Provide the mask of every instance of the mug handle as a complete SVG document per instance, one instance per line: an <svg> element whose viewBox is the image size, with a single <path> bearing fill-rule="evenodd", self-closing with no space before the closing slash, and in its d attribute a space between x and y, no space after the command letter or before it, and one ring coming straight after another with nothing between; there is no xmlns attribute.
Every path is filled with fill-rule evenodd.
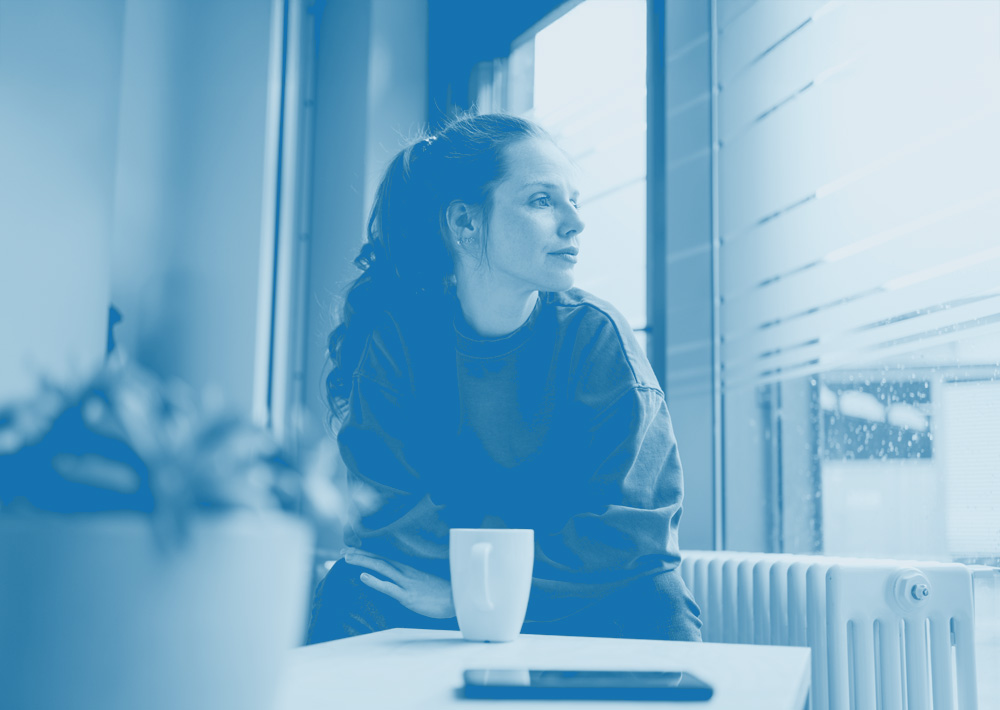
<svg viewBox="0 0 1000 710"><path fill-rule="evenodd" d="M489 611L495 609L489 593L489 584L488 565L492 544L488 542L478 542L473 545L471 549L471 553L473 560L481 564L482 572L473 574L472 578L477 581L481 580L481 586L473 583L477 588L474 597L481 609Z"/></svg>

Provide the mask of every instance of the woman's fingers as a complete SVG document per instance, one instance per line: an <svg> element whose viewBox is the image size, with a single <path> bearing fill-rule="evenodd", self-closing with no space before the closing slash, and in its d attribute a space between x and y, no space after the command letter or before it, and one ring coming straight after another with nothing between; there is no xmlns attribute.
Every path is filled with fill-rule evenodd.
<svg viewBox="0 0 1000 710"><path fill-rule="evenodd" d="M375 560L379 560L400 572L405 573L413 568L391 559L359 548L345 547L343 551L344 556L354 553L360 557Z"/></svg>
<svg viewBox="0 0 1000 710"><path fill-rule="evenodd" d="M362 554L355 550L351 550L345 555L344 560L348 564L365 567L395 581L399 581L400 571L384 559L370 555Z"/></svg>
<svg viewBox="0 0 1000 710"><path fill-rule="evenodd" d="M407 608L421 615L433 618L449 618L455 616L450 581L391 560L353 548L346 547L341 550L343 561L349 564L366 568L388 579L384 580L366 572L360 575L360 579L365 585L394 599Z"/></svg>
<svg viewBox="0 0 1000 710"><path fill-rule="evenodd" d="M363 583L375 590L383 593L399 601L403 590L396 585L388 581L379 579L367 573L362 573L359 578Z"/></svg>

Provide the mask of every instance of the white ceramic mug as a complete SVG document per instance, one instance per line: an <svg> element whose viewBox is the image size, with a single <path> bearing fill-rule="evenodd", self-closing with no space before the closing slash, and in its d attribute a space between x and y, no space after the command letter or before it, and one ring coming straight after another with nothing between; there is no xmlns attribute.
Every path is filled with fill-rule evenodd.
<svg viewBox="0 0 1000 710"><path fill-rule="evenodd" d="M453 599L459 626L466 640L502 642L514 640L519 633L524 621L531 585L534 555L534 531L529 529L450 529L450 568Z"/></svg>

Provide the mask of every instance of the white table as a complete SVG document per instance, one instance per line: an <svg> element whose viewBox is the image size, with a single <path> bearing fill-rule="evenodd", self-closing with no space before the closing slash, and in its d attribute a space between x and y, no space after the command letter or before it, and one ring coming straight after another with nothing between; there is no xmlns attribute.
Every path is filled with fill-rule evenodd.
<svg viewBox="0 0 1000 710"><path fill-rule="evenodd" d="M691 671L712 685L715 691L710 702L660 703L676 710L717 710L730 708L744 710L804 710L810 678L810 649L803 648L534 635L524 635L511 643L493 644L464 642L458 632L396 629L301 648L291 651L276 709L289 710L391 709L465 707L515 707L524 710L549 710L571 706L565 701L528 701L466 700L461 694L463 671L468 668L506 668L646 670ZM649 702L584 702L585 708L649 708Z"/></svg>

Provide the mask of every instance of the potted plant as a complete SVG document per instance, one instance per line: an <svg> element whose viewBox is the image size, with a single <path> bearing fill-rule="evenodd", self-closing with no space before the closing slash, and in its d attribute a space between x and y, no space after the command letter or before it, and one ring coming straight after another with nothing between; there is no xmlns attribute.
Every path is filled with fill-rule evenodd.
<svg viewBox="0 0 1000 710"><path fill-rule="evenodd" d="M342 478L335 481L339 458L330 436L294 454L279 447L265 431L230 413L212 396L199 396L183 384L163 381L134 365L108 365L87 384L72 391L48 386L34 399L0 411L0 706L15 708L271 708L286 651L303 640L316 538L336 550L354 505Z"/></svg>

